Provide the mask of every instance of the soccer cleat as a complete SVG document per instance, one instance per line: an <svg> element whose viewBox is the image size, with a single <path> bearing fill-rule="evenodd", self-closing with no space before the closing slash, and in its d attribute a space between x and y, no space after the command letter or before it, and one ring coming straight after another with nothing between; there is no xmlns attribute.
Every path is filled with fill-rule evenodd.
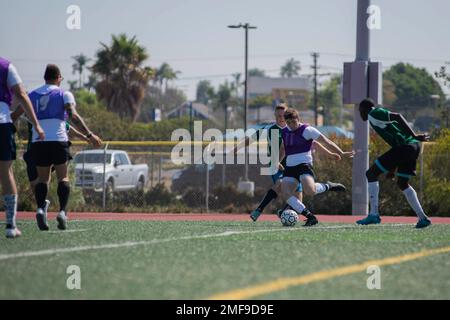
<svg viewBox="0 0 450 320"><path fill-rule="evenodd" d="M306 216L307 219L304 225L302 226L306 227L310 227L316 225L318 222L317 218L312 214L311 213Z"/></svg>
<svg viewBox="0 0 450 320"><path fill-rule="evenodd" d="M255 210L251 212L250 217L254 222L258 219L262 212L258 207L256 210L255 208Z"/></svg>
<svg viewBox="0 0 450 320"><path fill-rule="evenodd" d="M39 208L37 211L36 215L36 219L39 230L44 231L48 231L49 229L49 227L47 223L47 215L44 211L43 209Z"/></svg>
<svg viewBox="0 0 450 320"><path fill-rule="evenodd" d="M333 191L342 192L346 191L346 187L343 184L327 181L326 185L328 185L328 191Z"/></svg>
<svg viewBox="0 0 450 320"><path fill-rule="evenodd" d="M371 215L369 214L363 219L356 221L357 224L362 225L378 224L381 223L381 218L377 215Z"/></svg>
<svg viewBox="0 0 450 320"><path fill-rule="evenodd" d="M65 211L60 211L57 216L56 218L58 225L57 223L57 228L60 230L66 230L67 228L67 219Z"/></svg>
<svg viewBox="0 0 450 320"><path fill-rule="evenodd" d="M7 226L6 231L6 238L11 238L9 239L20 237L21 235L21 231L16 227Z"/></svg>
<svg viewBox="0 0 450 320"><path fill-rule="evenodd" d="M417 223L415 227L416 228L418 229L428 227L430 224L431 226L431 221L427 218L423 218L425 219L420 219Z"/></svg>

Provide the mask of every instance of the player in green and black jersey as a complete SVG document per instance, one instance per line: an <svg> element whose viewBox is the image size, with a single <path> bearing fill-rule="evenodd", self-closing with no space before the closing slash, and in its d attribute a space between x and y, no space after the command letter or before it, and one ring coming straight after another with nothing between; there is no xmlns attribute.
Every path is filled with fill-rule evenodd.
<svg viewBox="0 0 450 320"><path fill-rule="evenodd" d="M370 99L365 99L359 104L359 109L361 117L364 122L368 120L371 126L382 139L391 146L391 149L379 157L366 173L370 200L370 212L368 216L356 223L363 225L380 223L381 221L378 209L378 198L379 188L378 177L383 173L393 172L397 170L396 174L398 178L397 183L399 187L403 192L408 202L419 218L415 228L423 228L429 226L431 222L424 212L414 189L409 184L409 179L415 175L416 163L421 150L420 142L430 140L426 134L416 134L408 124L404 117L400 114L392 112L380 106L376 107L374 102Z"/></svg>

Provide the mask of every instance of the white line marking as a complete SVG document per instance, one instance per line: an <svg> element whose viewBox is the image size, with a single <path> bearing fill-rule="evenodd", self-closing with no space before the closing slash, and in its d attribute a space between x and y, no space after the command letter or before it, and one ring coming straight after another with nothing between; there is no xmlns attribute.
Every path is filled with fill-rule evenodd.
<svg viewBox="0 0 450 320"><path fill-rule="evenodd" d="M88 229L68 229L70 230L66 230L62 231L63 230L57 231L49 231L46 233L55 234L62 234L67 233L82 232L90 230Z"/></svg>
<svg viewBox="0 0 450 320"><path fill-rule="evenodd" d="M285 228L287 227L280 228L266 229L242 231L235 231L231 230L213 234L209 234L190 236L186 236L177 238L157 239L146 241L128 242L111 244L80 246L69 248L58 248L35 251L28 251L10 254L0 254L0 261L28 257L46 256L61 253L65 253L85 251L108 249L130 247L145 245L150 245L184 240L188 240L223 237L235 235L283 231L285 232L313 230L320 229L341 229L350 228L354 229L360 227L355 225L339 225L337 226L317 226L309 228ZM394 227L406 225L404 224L386 224L384 225L378 225L377 227L381 226L385 227L390 226Z"/></svg>

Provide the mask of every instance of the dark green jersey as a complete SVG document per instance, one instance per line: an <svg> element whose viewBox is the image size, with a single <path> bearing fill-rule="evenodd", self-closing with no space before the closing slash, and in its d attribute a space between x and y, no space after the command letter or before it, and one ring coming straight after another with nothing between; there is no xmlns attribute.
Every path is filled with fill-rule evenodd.
<svg viewBox="0 0 450 320"><path fill-rule="evenodd" d="M268 154L270 157L271 153L271 144L272 134L273 134L272 130L277 130L278 132L278 146L280 149L282 142L282 136L281 132L283 128L274 123L265 127L262 129L260 130L267 130L268 148ZM285 156L281 162L284 167L285 165L286 157Z"/></svg>
<svg viewBox="0 0 450 320"><path fill-rule="evenodd" d="M410 144L418 142L413 136L403 130L399 125L397 121L391 121L390 117L390 113L388 110L381 107L372 109L368 116L368 119L371 126L381 137L384 140L392 147L403 145Z"/></svg>

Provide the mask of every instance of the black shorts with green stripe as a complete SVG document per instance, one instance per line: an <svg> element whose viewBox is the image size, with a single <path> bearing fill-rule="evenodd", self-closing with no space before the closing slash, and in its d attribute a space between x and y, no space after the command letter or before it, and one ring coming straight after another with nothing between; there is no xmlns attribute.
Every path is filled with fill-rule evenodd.
<svg viewBox="0 0 450 320"><path fill-rule="evenodd" d="M396 175L402 177L409 178L416 175L416 165L418 157L420 153L420 143L411 143L413 144L408 144L396 146L392 148L377 159L375 163L379 169L386 173L386 172L393 171L397 169Z"/></svg>

